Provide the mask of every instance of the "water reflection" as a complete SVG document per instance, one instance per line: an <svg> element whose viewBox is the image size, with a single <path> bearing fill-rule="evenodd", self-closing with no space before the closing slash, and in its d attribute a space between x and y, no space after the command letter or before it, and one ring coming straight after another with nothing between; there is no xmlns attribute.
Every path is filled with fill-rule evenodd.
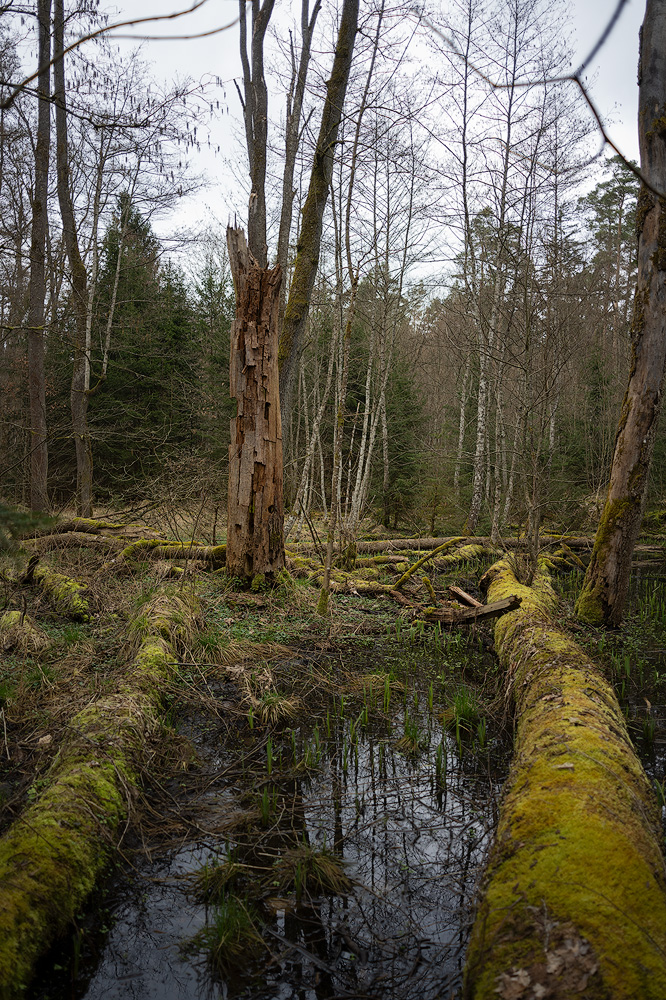
<svg viewBox="0 0 666 1000"><path fill-rule="evenodd" d="M262 785L270 788L273 803L269 827L222 834L238 810L243 784L230 764L234 757L213 748L223 745L222 733L201 735L194 720L189 725L210 773L199 794L188 802L187 811L198 834L129 865L111 883L106 905L111 929L101 936L99 949L85 948L75 975L63 972L60 987L52 970L33 994L35 998L75 997L90 1000L188 1000L229 997L257 1000L321 1000L336 997L379 997L424 1000L457 996L460 986L475 883L489 843L501 778L491 753L482 754L458 742L424 711L417 718L428 747L410 755L396 751L396 733L402 733L404 707L389 724L360 726L340 717L329 722L330 737L320 737L315 755L311 729L299 729L279 748L283 758L303 759L309 746L317 767L276 770ZM349 895L271 899L264 877L260 906L267 951L259 964L250 959L233 977L211 977L204 955L183 954L183 945L212 918L209 909L192 901L187 875L215 856L225 856L230 849L243 863L268 872L278 854L303 843L337 853L354 885ZM260 788L255 772L244 784Z"/></svg>

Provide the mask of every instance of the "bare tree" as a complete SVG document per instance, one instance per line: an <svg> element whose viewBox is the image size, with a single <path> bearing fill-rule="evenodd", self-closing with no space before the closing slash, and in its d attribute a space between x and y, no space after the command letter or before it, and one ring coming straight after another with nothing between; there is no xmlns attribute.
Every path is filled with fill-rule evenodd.
<svg viewBox="0 0 666 1000"><path fill-rule="evenodd" d="M39 73L37 91L38 95L37 134L35 146L35 172L32 208L32 235L31 239L28 326L28 382L30 406L30 506L33 511L46 511L49 505L47 492L48 462L44 362L45 294L45 260L48 219L47 213L50 136L50 100L51 0L39 0L37 9L39 41L38 57Z"/></svg>
<svg viewBox="0 0 666 1000"><path fill-rule="evenodd" d="M65 20L64 13L64 0L55 0L54 13L54 94L56 129L56 155L58 196L62 222L64 243L69 265L75 322L73 349L73 368L70 399L72 418L72 432L75 444L77 473L76 494L76 508L79 515L89 518L92 514L92 447L87 417L88 407L87 379L89 356L86 350L88 322L88 277L80 249L70 181L70 151L68 139L67 104L65 74L64 39Z"/></svg>

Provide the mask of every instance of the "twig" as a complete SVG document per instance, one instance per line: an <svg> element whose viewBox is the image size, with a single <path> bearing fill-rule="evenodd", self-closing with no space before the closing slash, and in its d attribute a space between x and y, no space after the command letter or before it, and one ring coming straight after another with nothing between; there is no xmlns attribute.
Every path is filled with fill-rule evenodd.
<svg viewBox="0 0 666 1000"><path fill-rule="evenodd" d="M8 743L6 723L4 708L0 708L0 713L2 716L4 736L4 742L8 760L12 760L11 759Z"/></svg>
<svg viewBox="0 0 666 1000"><path fill-rule="evenodd" d="M319 537L309 516L303 505L302 500L299 499L299 503L303 514L305 518L312 536L314 545L321 562L323 566L325 563L325 556Z"/></svg>

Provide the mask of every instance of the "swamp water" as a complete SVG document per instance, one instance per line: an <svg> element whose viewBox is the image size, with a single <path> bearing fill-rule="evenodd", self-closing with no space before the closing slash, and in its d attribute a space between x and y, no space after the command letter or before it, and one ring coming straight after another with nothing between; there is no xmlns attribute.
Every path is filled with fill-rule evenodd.
<svg viewBox="0 0 666 1000"><path fill-rule="evenodd" d="M214 723L194 713L180 718L179 731L197 751L196 790L189 775L161 790L162 816L152 819L155 834L162 825L171 830L170 839L131 853L102 889L96 905L82 917L67 954L51 955L29 995L35 1000L122 1000L189 1000L225 997L280 1000L344 997L453 998L459 994L476 882L491 839L510 748L487 737L483 720L442 721L445 682L440 658L414 649L400 657L403 681L373 672L388 669L378 648L344 664L368 680L351 695L334 695L304 722L303 713L269 729L236 717L236 737L223 717ZM226 933L231 903L251 917L256 932L230 961L210 943ZM225 705L234 685L221 682L216 693ZM483 654L468 647L461 655L481 660Z"/></svg>

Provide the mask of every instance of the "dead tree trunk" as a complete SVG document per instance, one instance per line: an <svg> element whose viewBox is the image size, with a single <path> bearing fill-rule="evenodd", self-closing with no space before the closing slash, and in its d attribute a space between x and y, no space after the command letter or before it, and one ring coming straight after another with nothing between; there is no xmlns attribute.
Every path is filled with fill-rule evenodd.
<svg viewBox="0 0 666 1000"><path fill-rule="evenodd" d="M628 588L633 549L639 533L646 498L649 473L662 400L666 359L666 200L642 184L637 211L637 227L639 236L638 277L632 325L632 357L630 374L617 433L609 489L597 532L594 549L577 607L578 616L593 624L618 625L621 621ZM642 30L639 69L639 136L642 172L652 188L664 193L666 189L666 13L666 0L648 0Z"/></svg>
<svg viewBox="0 0 666 1000"><path fill-rule="evenodd" d="M516 705L517 729L512 767L504 788L496 838L482 887L483 894L468 949L464 992L465 1000L566 1000L573 997L656 1000L666 997L666 882L660 825L655 796L633 748L620 706L611 687L588 655L559 627L552 614L558 605L547 577L538 576L533 588L519 584L506 561L492 567L485 576L488 600L494 602L515 595L522 598L520 609L502 617L495 628L495 645L511 682Z"/></svg>
<svg viewBox="0 0 666 1000"><path fill-rule="evenodd" d="M279 297L282 274L279 265L271 269L261 268L249 252L242 229L227 228L227 242L236 295L236 315L231 332L230 377L230 395L237 400L237 416L231 420L231 443L229 449L228 521L226 554L228 574L249 580L262 575L271 579L284 567L283 467L278 368L278 321Z"/></svg>

